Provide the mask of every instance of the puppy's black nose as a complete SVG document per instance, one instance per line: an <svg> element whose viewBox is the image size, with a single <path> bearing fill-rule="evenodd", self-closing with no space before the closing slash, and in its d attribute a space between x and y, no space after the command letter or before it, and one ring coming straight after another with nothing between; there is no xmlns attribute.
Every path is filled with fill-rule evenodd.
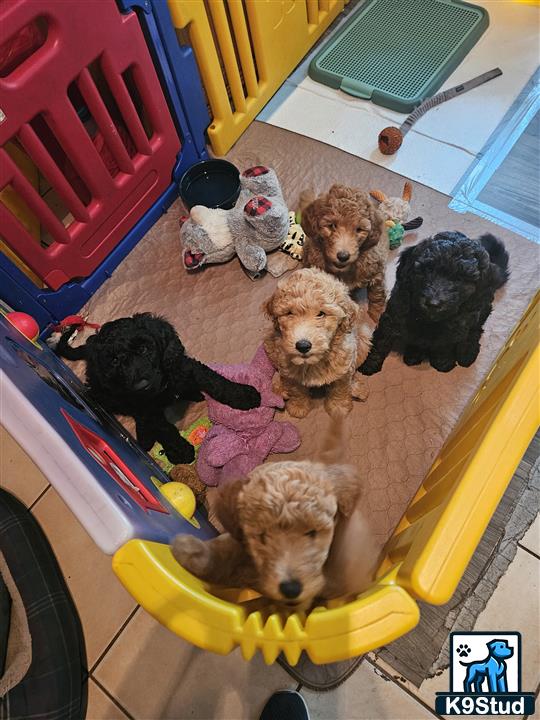
<svg viewBox="0 0 540 720"><path fill-rule="evenodd" d="M309 341L305 339L300 339L302 340L297 341L295 346L298 351L304 354L308 352L312 347L312 343Z"/></svg>
<svg viewBox="0 0 540 720"><path fill-rule="evenodd" d="M346 262L350 257L350 253L346 251L339 251L337 254L337 259L341 262Z"/></svg>
<svg viewBox="0 0 540 720"><path fill-rule="evenodd" d="M280 582L279 589L283 596L288 599L293 599L298 597L302 591L302 584L298 580L295 579L291 580Z"/></svg>
<svg viewBox="0 0 540 720"><path fill-rule="evenodd" d="M141 379L134 384L134 390L139 391L145 390L149 387L150 383L147 379Z"/></svg>

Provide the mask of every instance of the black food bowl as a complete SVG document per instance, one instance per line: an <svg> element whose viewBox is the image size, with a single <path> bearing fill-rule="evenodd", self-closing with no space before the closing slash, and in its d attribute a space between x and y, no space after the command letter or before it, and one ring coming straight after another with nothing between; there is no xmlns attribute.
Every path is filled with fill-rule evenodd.
<svg viewBox="0 0 540 720"><path fill-rule="evenodd" d="M239 196L241 187L239 170L228 161L219 159L212 159L196 163L185 172L180 181L180 196L185 206L189 209L196 205L200 205L211 208L230 209L234 207Z"/></svg>

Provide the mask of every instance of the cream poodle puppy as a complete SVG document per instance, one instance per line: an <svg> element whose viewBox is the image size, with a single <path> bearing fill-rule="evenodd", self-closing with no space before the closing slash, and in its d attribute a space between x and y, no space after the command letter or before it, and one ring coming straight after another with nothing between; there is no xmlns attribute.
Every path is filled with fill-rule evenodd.
<svg viewBox="0 0 540 720"><path fill-rule="evenodd" d="M325 391L325 408L332 418L344 418L352 409L352 397L362 400L367 399L367 385L355 371L367 356L370 348L370 329L363 321L363 310L350 298L348 289L340 280L316 268L297 270L280 281L272 297L265 303L264 310L273 322L273 329L264 341L265 351L280 375L274 389L285 398L288 414L298 418L305 417L312 408L312 394L317 389Z"/></svg>
<svg viewBox="0 0 540 720"><path fill-rule="evenodd" d="M214 585L238 588L249 587L259 592L263 597L284 608L309 609L315 602L362 592L373 580L379 557L375 542L359 508L360 483L353 467L301 461L285 461L261 465L242 479L222 486L214 495L214 511L226 532L208 542L191 535L179 535L172 542L172 553L179 563L192 574Z"/></svg>

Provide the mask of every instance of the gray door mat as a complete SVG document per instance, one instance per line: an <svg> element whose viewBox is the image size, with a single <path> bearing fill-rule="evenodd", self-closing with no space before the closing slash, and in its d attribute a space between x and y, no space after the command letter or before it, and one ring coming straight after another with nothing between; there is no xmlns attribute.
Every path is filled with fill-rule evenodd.
<svg viewBox="0 0 540 720"><path fill-rule="evenodd" d="M419 625L408 634L376 653L397 672L418 687L424 679L439 673L448 666L448 641L450 632L472 630L477 620L517 552L518 543L530 526L540 509L540 430L528 448L511 481L452 599L443 606L433 606L420 603L421 619Z"/></svg>
<svg viewBox="0 0 540 720"><path fill-rule="evenodd" d="M401 676L419 687L423 680L440 672L448 665L448 634L454 630L472 630L479 616L517 552L518 544L540 510L540 430L528 448L511 481L451 601L443 606L432 606L420 602L421 618L419 625L408 634L378 651L376 655L384 660ZM316 666L304 652L296 666L290 666L282 656L277 661L297 682L314 691L330 691L343 683L357 670L364 657L352 658L346 661Z"/></svg>

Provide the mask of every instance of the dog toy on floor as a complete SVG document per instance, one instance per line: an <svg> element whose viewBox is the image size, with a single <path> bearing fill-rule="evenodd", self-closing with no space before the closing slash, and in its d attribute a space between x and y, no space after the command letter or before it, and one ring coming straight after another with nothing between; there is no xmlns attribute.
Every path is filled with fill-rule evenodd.
<svg viewBox="0 0 540 720"><path fill-rule="evenodd" d="M305 234L299 222L299 214L292 211L289 214L289 229L286 237L280 247L281 252L272 254L268 256L266 270L274 277L280 277L287 272L296 268L303 255L303 249L305 238Z"/></svg>
<svg viewBox="0 0 540 720"><path fill-rule="evenodd" d="M169 476L172 481L184 483L192 490L198 503L204 503L206 490L206 486L199 478L195 466L195 459L189 464L175 464L170 461L167 456L164 449L160 443L156 442L149 452L150 455L161 468L165 474ZM193 446L196 460L201 443L213 424L207 417L203 417L192 423L187 429L179 431L179 434Z"/></svg>
<svg viewBox="0 0 540 720"><path fill-rule="evenodd" d="M195 459L187 466L194 465L199 449L205 437L212 425L208 417L201 417L184 430L179 431L179 434L194 447ZM150 455L161 468L168 476L176 465L169 460L162 445L157 441L149 452Z"/></svg>
<svg viewBox="0 0 540 720"><path fill-rule="evenodd" d="M500 68L496 68L466 82L448 89L426 100L417 107L406 119L399 128L391 126L383 129L379 135L378 140L378 146L381 153L387 155L393 155L400 147L406 134L416 122L427 112L431 109L441 104L481 85L501 75L502 72Z"/></svg>
<svg viewBox="0 0 540 720"><path fill-rule="evenodd" d="M410 214L410 202L412 195L412 187L409 182L405 182L402 197L387 197L381 190L376 190L370 191L370 195L379 202L379 211L384 215L389 241L389 246L392 251L400 246L403 236L406 231L419 228L423 223L423 218L418 217L408 221Z"/></svg>
<svg viewBox="0 0 540 720"><path fill-rule="evenodd" d="M284 407L284 400L272 391L272 380L275 370L261 345L250 364L232 365L211 365L214 370L230 380L248 382L260 392L261 398L260 407L249 411L236 411L216 401L204 393L207 400L208 415L212 425L199 450L197 462L197 471L202 481L210 486L216 486L245 475L264 461L270 453L285 453L294 451L300 444L300 437L296 428L290 422L278 422L274 420L275 409Z"/></svg>
<svg viewBox="0 0 540 720"><path fill-rule="evenodd" d="M305 239L305 233L301 225L300 213L296 213L292 210L289 214L289 227L287 236L281 245L281 250L297 261L301 261L303 256L303 250Z"/></svg>
<svg viewBox="0 0 540 720"><path fill-rule="evenodd" d="M280 185L276 173L272 169L262 166L255 166L244 171L241 176L241 192L235 207L229 210L207 208L201 205L195 206L191 209L189 218L182 222L180 231L183 248L183 263L186 270L193 270L208 264L226 262L237 254L241 263L251 277L256 278L265 270L267 263L266 253L278 248L286 237L289 226L289 212L283 198Z"/></svg>

